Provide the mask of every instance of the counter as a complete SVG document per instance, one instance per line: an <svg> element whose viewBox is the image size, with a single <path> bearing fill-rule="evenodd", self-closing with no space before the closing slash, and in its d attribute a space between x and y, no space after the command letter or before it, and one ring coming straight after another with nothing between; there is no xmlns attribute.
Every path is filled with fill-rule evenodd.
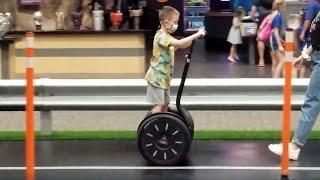
<svg viewBox="0 0 320 180"><path fill-rule="evenodd" d="M126 31L40 31L36 31L34 44L35 50L35 57L33 58L35 66L35 74L37 78L42 78L46 77L55 78L142 78L145 74L146 64L146 42L147 36L152 32L143 30L130 30ZM21 40L16 41L11 49L9 67L8 66L10 79L24 77L25 67L25 61L24 52L26 45L24 36L27 31L14 31L9 33L16 36Z"/></svg>

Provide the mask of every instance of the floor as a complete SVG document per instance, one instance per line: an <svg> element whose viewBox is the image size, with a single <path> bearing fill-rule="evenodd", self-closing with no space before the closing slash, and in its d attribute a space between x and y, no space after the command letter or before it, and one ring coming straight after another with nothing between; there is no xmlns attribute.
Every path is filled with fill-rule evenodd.
<svg viewBox="0 0 320 180"><path fill-rule="evenodd" d="M265 180L280 179L280 173L279 166L280 158L274 155L267 150L267 145L273 141L246 141L198 140L193 142L188 158L189 159L177 166L171 167L161 167L149 166L138 152L135 140L101 140L97 141L93 140L76 140L72 141L38 141L36 145L36 156L37 164L36 174L38 180L72 179L81 180L119 179L146 180L159 180L163 179L184 180L258 180ZM24 179L24 141L2 141L0 144L0 179L9 180ZM291 162L290 178L297 180L315 180L320 178L320 159L319 152L320 142L316 141L310 141L303 150L300 160L295 162Z"/></svg>

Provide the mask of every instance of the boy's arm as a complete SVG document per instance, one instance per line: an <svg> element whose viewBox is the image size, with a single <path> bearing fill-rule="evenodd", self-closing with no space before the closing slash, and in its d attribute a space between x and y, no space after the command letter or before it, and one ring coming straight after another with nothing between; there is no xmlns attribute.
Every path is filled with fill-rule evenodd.
<svg viewBox="0 0 320 180"><path fill-rule="evenodd" d="M172 39L171 43L170 41L170 45L175 47L178 48L185 48L191 45L192 41L201 37L205 35L205 31L203 30L201 30L196 33L185 38L179 40L175 39Z"/></svg>
<svg viewBox="0 0 320 180"><path fill-rule="evenodd" d="M184 49L188 47L192 44L192 41L190 41L190 42L185 45L186 46L180 47L180 49Z"/></svg>

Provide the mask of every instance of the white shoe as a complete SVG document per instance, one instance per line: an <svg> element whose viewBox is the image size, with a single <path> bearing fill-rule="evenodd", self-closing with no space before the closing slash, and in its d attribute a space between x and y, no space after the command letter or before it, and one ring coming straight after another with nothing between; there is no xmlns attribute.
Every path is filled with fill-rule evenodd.
<svg viewBox="0 0 320 180"><path fill-rule="evenodd" d="M298 160L298 159L300 152L300 148L294 149L293 148L291 143L289 143L289 159L292 160L296 160L294 161ZM282 145L281 143L279 144L270 144L268 147L269 150L274 153L280 156L282 155Z"/></svg>
<svg viewBox="0 0 320 180"><path fill-rule="evenodd" d="M233 57L229 56L228 59L228 60L232 62L236 62L236 61Z"/></svg>

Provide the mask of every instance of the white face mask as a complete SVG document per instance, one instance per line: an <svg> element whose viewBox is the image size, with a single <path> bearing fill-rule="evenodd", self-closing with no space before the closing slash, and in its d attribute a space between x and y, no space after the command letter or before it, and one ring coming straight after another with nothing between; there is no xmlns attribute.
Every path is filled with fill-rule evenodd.
<svg viewBox="0 0 320 180"><path fill-rule="evenodd" d="M172 24L170 28L168 28L169 33L174 33L178 28L178 24Z"/></svg>

